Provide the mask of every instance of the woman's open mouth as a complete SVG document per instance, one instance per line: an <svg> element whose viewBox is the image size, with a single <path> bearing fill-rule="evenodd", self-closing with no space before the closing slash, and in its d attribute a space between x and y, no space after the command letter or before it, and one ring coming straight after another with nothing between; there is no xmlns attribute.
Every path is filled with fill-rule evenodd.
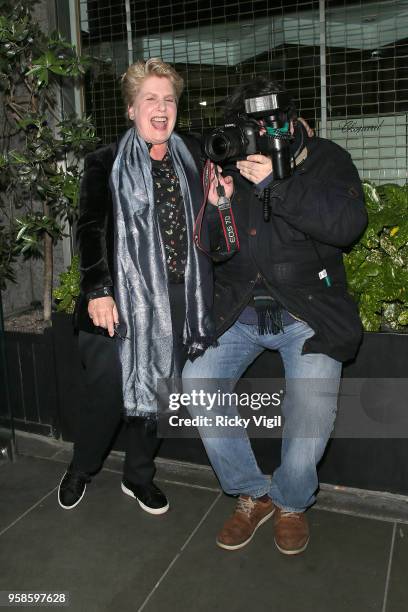
<svg viewBox="0 0 408 612"><path fill-rule="evenodd" d="M163 130L167 128L167 126L168 122L167 117L159 116L154 116L156 117L152 117L151 122L152 126L156 129Z"/></svg>

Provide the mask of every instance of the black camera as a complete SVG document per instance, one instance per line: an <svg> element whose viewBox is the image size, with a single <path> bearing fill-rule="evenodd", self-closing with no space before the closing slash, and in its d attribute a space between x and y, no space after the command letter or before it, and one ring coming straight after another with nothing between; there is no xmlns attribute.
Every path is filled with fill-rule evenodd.
<svg viewBox="0 0 408 612"><path fill-rule="evenodd" d="M240 117L236 123L225 125L212 131L204 139L204 149L206 156L216 163L222 164L228 161L235 161L245 159L247 155L259 153L271 157L273 166L274 178L283 179L291 175L291 160L290 143L292 139L289 128L291 116L294 109L291 99L286 93L272 93L265 95L245 100L245 116Z"/></svg>

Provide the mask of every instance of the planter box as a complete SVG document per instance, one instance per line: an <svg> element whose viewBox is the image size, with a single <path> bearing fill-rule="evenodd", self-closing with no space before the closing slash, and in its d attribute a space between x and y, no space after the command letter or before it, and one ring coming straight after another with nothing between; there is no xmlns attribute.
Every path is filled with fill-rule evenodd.
<svg viewBox="0 0 408 612"><path fill-rule="evenodd" d="M403 437L393 439L379 438L375 439L337 438L331 440L321 463L319 473L321 482L337 484L365 489L378 490L408 495L407 467L408 463L408 439ZM363 341L356 359L346 364L343 370L343 378L395 378L407 379L408 373L408 334L386 333L365 333ZM388 398L384 397L373 397L373 405L365 407L374 417L380 414L378 408L382 404L387 408ZM383 422L388 423L385 413Z"/></svg>
<svg viewBox="0 0 408 612"><path fill-rule="evenodd" d="M408 479L407 475L408 455L408 440L404 438L389 439L347 438L332 438L329 443L319 467L319 477L322 482L371 490L386 491L408 495ZM365 333L361 347L355 360L344 365L342 378L404 378L408 376L408 334L382 333ZM160 454L166 457L186 460L199 463L208 463L202 444L196 439L167 439L162 444ZM282 360L277 352L264 352L246 371L244 378L283 378L284 374ZM280 440L256 438L251 441L259 463L264 472L271 473L280 464Z"/></svg>
<svg viewBox="0 0 408 612"><path fill-rule="evenodd" d="M35 336L31 334L7 334L7 349L11 379L10 384L13 408L17 428L23 428L42 433L52 432L67 441L73 441L79 413L86 400L85 385L77 347L77 339L74 334L70 316L56 313L53 317L53 327L42 336ZM405 467L408 463L408 441L404 439L375 439L337 438L331 440L320 466L320 480L327 483L404 494L408 495L408 480ZM408 370L408 335L388 333L366 333L356 359L344 366L343 378L406 378ZM173 439L164 439L160 451L160 456L185 461L209 464L200 439ZM283 378L283 369L280 357L276 352L264 352L248 369L244 378ZM280 462L280 439L258 439L252 441L259 463L265 472L272 472ZM123 449L123 437L121 432L115 442L115 449Z"/></svg>
<svg viewBox="0 0 408 612"><path fill-rule="evenodd" d="M14 418L15 427L22 430L55 437L59 436L58 400L56 382L55 362L52 335L52 331L49 327L41 334L18 332L4 332L9 384L10 407ZM6 389L0 388L0 404L5 406L6 402L4 395Z"/></svg>

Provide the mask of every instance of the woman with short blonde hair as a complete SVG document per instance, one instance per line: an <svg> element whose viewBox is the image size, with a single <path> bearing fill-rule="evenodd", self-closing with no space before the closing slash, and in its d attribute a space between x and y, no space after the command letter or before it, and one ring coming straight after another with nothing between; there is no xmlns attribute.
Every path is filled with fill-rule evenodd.
<svg viewBox="0 0 408 612"><path fill-rule="evenodd" d="M162 514L170 508L166 496L154 483L154 456L158 443L155 427L159 409L158 386L160 381L174 383L179 376L186 356L196 356L215 342L215 331L211 316L212 298L212 268L210 260L194 247L193 226L203 198L201 179L201 153L199 144L174 132L177 115L177 104L183 88L183 79L171 66L156 57L145 62L139 61L129 67L122 79L123 97L132 126L117 144L108 145L87 156L81 190L77 238L81 276L81 292L78 308L79 348L87 383L87 402L80 414L72 461L60 484L58 498L63 509L72 509L80 502L85 492L86 484L101 467L108 446L121 421L121 405L128 421L122 492L137 500L142 509L152 514Z"/></svg>
<svg viewBox="0 0 408 612"><path fill-rule="evenodd" d="M127 107L131 104L139 90L142 83L147 77L151 76L166 77L170 81L173 86L177 101L179 100L184 88L184 80L175 70L172 66L164 62L159 58L149 58L146 62L138 61L131 65L123 75L121 79L122 89L122 96Z"/></svg>

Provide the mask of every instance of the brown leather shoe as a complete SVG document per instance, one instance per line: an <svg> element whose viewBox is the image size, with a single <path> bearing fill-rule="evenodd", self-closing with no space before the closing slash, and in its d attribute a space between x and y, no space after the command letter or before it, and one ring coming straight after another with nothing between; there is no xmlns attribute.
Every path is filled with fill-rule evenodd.
<svg viewBox="0 0 408 612"><path fill-rule="evenodd" d="M258 499L254 499L249 496L241 495L238 500L236 508L233 514L226 522L216 538L217 545L226 550L234 550L242 548L251 541L257 529L272 516L275 510L275 506L269 497L265 502L262 498Z"/></svg>
<svg viewBox="0 0 408 612"><path fill-rule="evenodd" d="M274 519L275 543L279 551L287 555L295 555L304 551L308 545L309 539L309 530L307 518L304 513L290 512L286 512L277 507Z"/></svg>

